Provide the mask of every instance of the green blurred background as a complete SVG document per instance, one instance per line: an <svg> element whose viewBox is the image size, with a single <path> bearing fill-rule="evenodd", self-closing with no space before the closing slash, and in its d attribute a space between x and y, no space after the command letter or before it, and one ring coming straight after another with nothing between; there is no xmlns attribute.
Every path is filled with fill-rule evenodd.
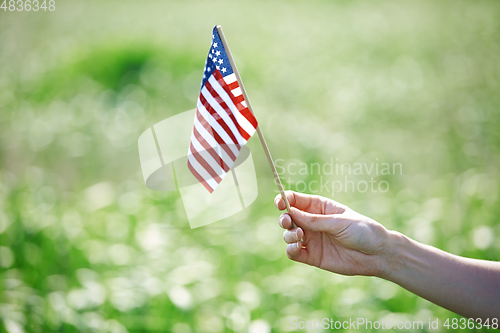
<svg viewBox="0 0 500 333"><path fill-rule="evenodd" d="M178 192L154 192L144 187L136 141L144 130L163 119L195 107L212 27L221 23L274 158L290 163L327 163L333 158L346 163L402 163L404 173L375 177L390 183L387 193L337 192L333 198L407 236L459 255L500 261L498 186L500 149L500 2L496 1L308 1L58 1L54 12L0 12L0 332L287 332L291 318L308 319L363 317L373 320L443 320L456 316L388 282L373 278L339 276L287 260L273 200L276 194L271 173L257 137L250 140L259 186L259 198L247 209L231 218L191 231ZM283 175L284 179L316 181L321 175ZM323 176L330 180L343 180L343 175ZM351 179L371 180L364 174Z"/></svg>

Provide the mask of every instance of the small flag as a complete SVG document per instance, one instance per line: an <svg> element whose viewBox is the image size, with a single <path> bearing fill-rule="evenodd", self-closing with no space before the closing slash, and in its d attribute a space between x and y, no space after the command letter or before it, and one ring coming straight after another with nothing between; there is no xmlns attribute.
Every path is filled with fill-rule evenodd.
<svg viewBox="0 0 500 333"><path fill-rule="evenodd" d="M224 48L216 26L212 33L212 42L205 65L201 87L188 154L188 168L197 179L211 194L234 164L240 152L241 146L245 145L249 139L255 132L258 124L256 119L247 107L235 74L228 57L229 51Z"/></svg>

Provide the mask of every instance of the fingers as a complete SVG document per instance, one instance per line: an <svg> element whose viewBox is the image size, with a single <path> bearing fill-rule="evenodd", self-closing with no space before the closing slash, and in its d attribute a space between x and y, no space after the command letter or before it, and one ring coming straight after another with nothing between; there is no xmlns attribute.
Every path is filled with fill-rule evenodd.
<svg viewBox="0 0 500 333"><path fill-rule="evenodd" d="M281 214L279 221L280 226L285 229L289 229L292 228L292 218L289 214L293 215L293 220L301 229L305 230L325 232L329 232L336 234L345 229L349 225L351 220L341 215L329 215L313 214L301 211L291 206L290 214L286 213ZM297 230L295 229L289 231Z"/></svg>
<svg viewBox="0 0 500 333"><path fill-rule="evenodd" d="M286 249L286 253L288 257L289 258L296 261L300 254L300 252L302 249L302 244L299 240L299 242L292 243L287 245Z"/></svg>
<svg viewBox="0 0 500 333"><path fill-rule="evenodd" d="M345 211L346 207L343 205L333 200L320 196L315 195L311 195L290 191L285 191L285 194L290 206L310 213L321 214L332 214L341 213ZM278 194L274 200L275 206L280 210L284 210L286 206L281 194Z"/></svg>
<svg viewBox="0 0 500 333"><path fill-rule="evenodd" d="M292 226L292 221L290 215L287 213L282 213L279 219L279 223L282 228L286 229L290 229Z"/></svg>
<svg viewBox="0 0 500 333"><path fill-rule="evenodd" d="M275 197L274 202L275 206L280 210L284 210L286 207L286 205L280 193Z"/></svg>
<svg viewBox="0 0 500 333"><path fill-rule="evenodd" d="M342 215L329 215L313 214L305 212L291 206L290 215L286 214L281 214L290 216L290 224L292 219L297 226L301 228L306 231L310 231L327 232L334 234L336 234L347 228L350 224L350 220ZM288 218L284 217L282 223L288 227Z"/></svg>
<svg viewBox="0 0 500 333"><path fill-rule="evenodd" d="M300 209L305 209L312 204L311 203L315 196L300 193L291 191L284 191L290 206L294 206ZM274 202L275 202L276 207L280 210L286 209L286 205L280 193L275 198Z"/></svg>
<svg viewBox="0 0 500 333"><path fill-rule="evenodd" d="M284 241L289 244L297 242L302 239L304 235L304 231L300 228L294 228L290 230L285 230L283 236Z"/></svg>

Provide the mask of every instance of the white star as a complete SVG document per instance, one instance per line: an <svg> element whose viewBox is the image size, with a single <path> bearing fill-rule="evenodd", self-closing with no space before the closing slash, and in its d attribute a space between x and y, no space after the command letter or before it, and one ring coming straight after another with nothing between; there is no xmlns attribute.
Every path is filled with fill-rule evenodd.
<svg viewBox="0 0 500 333"><path fill-rule="evenodd" d="M213 61L214 63L218 61L217 58L213 58Z"/></svg>
<svg viewBox="0 0 500 333"><path fill-rule="evenodd" d="M208 57L211 58L212 58L212 54L209 54Z"/></svg>
<svg viewBox="0 0 500 333"><path fill-rule="evenodd" d="M214 53L214 49L212 49L211 51L212 55Z"/></svg>
<svg viewBox="0 0 500 333"><path fill-rule="evenodd" d="M224 66L222 69L222 73L225 73L227 70Z"/></svg>
<svg viewBox="0 0 500 333"><path fill-rule="evenodd" d="M214 39L214 35L212 35L212 39Z"/></svg>
<svg viewBox="0 0 500 333"><path fill-rule="evenodd" d="M206 77L205 73L203 76L203 79L207 78Z"/></svg>
<svg viewBox="0 0 500 333"><path fill-rule="evenodd" d="M219 70L219 66L216 66L217 70Z"/></svg>
<svg viewBox="0 0 500 333"><path fill-rule="evenodd" d="M218 47L217 43L214 43L213 45L214 47Z"/></svg>
<svg viewBox="0 0 500 333"><path fill-rule="evenodd" d="M223 59L219 59L218 62L220 64L224 63L223 62Z"/></svg>
<svg viewBox="0 0 500 333"><path fill-rule="evenodd" d="M216 54L218 57L220 55L220 51L217 51Z"/></svg>

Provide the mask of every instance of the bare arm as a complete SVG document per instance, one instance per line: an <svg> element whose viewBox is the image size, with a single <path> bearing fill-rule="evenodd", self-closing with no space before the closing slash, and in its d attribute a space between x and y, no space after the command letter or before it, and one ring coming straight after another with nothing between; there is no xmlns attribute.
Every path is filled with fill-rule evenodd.
<svg viewBox="0 0 500 333"><path fill-rule="evenodd" d="M389 231L376 221L364 216L341 204L326 198L287 191L286 195L292 207L290 214L281 214L280 225L285 228L284 239L288 244L286 251L290 259L344 275L359 275L376 276L391 281L432 302L463 316L471 318L500 318L500 263L466 258L453 255L430 246L419 243L399 233ZM274 202L281 211L285 208L284 202L278 194ZM290 230L292 218L298 227Z"/></svg>
<svg viewBox="0 0 500 333"><path fill-rule="evenodd" d="M408 290L432 302L463 316L471 318L500 318L500 262L495 262L465 258L448 253L433 247L419 243L399 233L391 232L390 241L392 249L379 276L396 283Z"/></svg>

